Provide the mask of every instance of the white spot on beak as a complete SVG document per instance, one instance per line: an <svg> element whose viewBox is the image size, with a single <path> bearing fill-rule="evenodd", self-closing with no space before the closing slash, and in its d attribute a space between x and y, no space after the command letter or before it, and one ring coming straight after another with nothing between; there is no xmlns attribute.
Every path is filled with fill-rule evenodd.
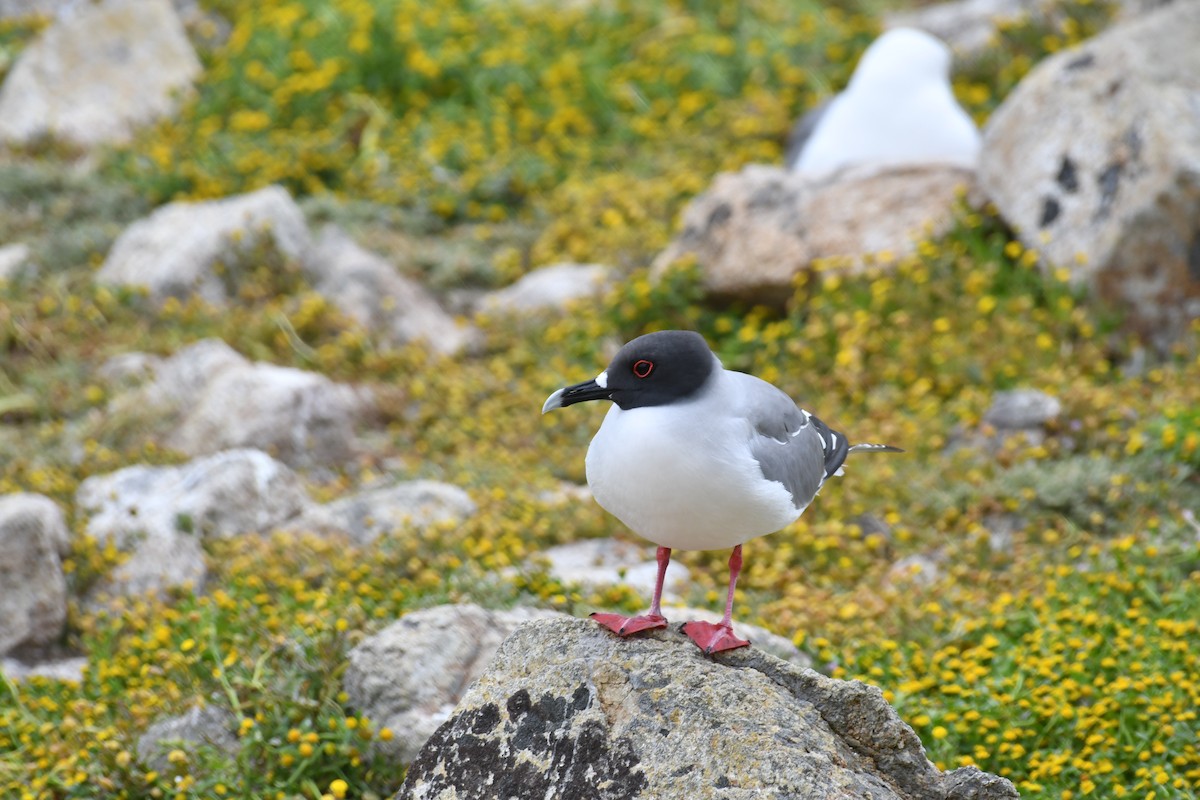
<svg viewBox="0 0 1200 800"><path fill-rule="evenodd" d="M595 383L601 388L607 389L607 383L608 379L607 370L598 375L595 379Z"/></svg>

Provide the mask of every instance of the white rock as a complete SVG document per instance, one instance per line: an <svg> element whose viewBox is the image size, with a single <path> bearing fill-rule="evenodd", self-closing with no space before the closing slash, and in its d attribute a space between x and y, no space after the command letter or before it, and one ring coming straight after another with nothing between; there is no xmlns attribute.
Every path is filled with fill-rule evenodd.
<svg viewBox="0 0 1200 800"><path fill-rule="evenodd" d="M169 0L100 0L96 2L76 2L63 7L50 26L21 53L0 89L0 139L26 144L46 134L84 147L128 141L137 127L174 112L180 94L190 88L202 67Z"/></svg>
<svg viewBox="0 0 1200 800"><path fill-rule="evenodd" d="M508 287L485 295L479 302L480 310L488 313L513 315L548 310L563 310L572 302L583 299L595 298L613 281L613 270L601 264L577 264L563 263L539 268L525 275Z"/></svg>
<svg viewBox="0 0 1200 800"><path fill-rule="evenodd" d="M263 363L256 363L248 366L221 370L207 384L176 429L166 439L168 445L193 456L234 448L249 447L261 449L292 465L311 466L341 463L351 458L355 451L355 426L371 405L369 395L350 386L336 383L320 374Z"/></svg>
<svg viewBox="0 0 1200 800"><path fill-rule="evenodd" d="M655 559L655 548L612 538L579 541L556 546L539 553L537 558L549 560L549 573L563 583L576 583L591 589L619 585L628 585L648 598L652 596L657 576L657 563ZM670 601L687 592L690 585L690 571L676 560L669 565L664 586L664 599Z"/></svg>
<svg viewBox="0 0 1200 800"><path fill-rule="evenodd" d="M1058 418L1062 410L1062 404L1057 398L1035 389L1024 388L998 392L995 396L991 405L983 416L983 422L999 429L1015 430L1031 428L1039 428Z"/></svg>
<svg viewBox="0 0 1200 800"><path fill-rule="evenodd" d="M379 744L380 749L406 763L411 761L427 738L445 721L474 679L482 673L502 641L521 623L531 619L566 616L553 611L519 608L506 611L487 610L472 604L440 606L410 613L362 642L350 652L343 683L351 705L371 719L377 729L387 726L396 734L390 742Z"/></svg>
<svg viewBox="0 0 1200 800"><path fill-rule="evenodd" d="M287 466L256 450L232 450L173 467L135 466L84 480L76 494L76 507L87 518L86 532L103 544L111 540L118 549L130 553L129 559L117 567L106 583L96 591L98 595L128 595L188 584L200 589L206 574L201 539L208 537L223 538L272 530L302 513L310 502L299 479Z"/></svg>
<svg viewBox="0 0 1200 800"><path fill-rule="evenodd" d="M1187 334L1192 320L1200 316L1200 119L1197 77L1200 72L1200 3L1179 2L1108 30L1077 48L1054 55L1034 68L993 114L987 126L979 175L981 186L1027 246L1038 251L1046 264L1069 269L1073 281L1126 312L1130 324L1161 349Z"/></svg>
<svg viewBox="0 0 1200 800"><path fill-rule="evenodd" d="M34 265L30 261L31 251L29 247L22 243L15 243L0 247L0 283L17 280L35 271Z"/></svg>
<svg viewBox="0 0 1200 800"><path fill-rule="evenodd" d="M287 526L287 530L310 531L323 534L336 533L348 536L358 545L368 544L381 536L403 530L426 527L434 524L459 521L474 514L478 508L467 493L459 487L431 480L417 480L369 488L325 505L310 508L299 518Z"/></svg>
<svg viewBox="0 0 1200 800"><path fill-rule="evenodd" d="M153 410L173 420L173 426L164 438L167 445L190 455L203 455L232 448L247 447L262 449L292 465L312 466L343 462L356 452L355 426L373 405L370 392L334 382L320 374L258 362L250 362L220 340L203 340L187 347L168 358L144 364L153 371L154 379L135 389L116 396L109 406L109 416L128 416Z"/></svg>
<svg viewBox="0 0 1200 800"><path fill-rule="evenodd" d="M385 343L393 346L421 340L437 353L456 353L473 342L477 335L472 329L455 321L421 285L401 275L394 266L381 257L359 246L343 232L331 226L322 231L312 258L308 261L308 271L315 288L345 314L376 335Z"/></svg>
<svg viewBox="0 0 1200 800"><path fill-rule="evenodd" d="M259 248L273 249L287 260L302 262L311 249L311 238L303 214L289 194L280 187L272 186L247 194L206 202L175 202L159 208L149 216L132 224L115 242L95 278L100 283L145 287L153 300L160 302L171 296L184 299L196 294L215 305L224 305L235 294L239 267Z"/></svg>
<svg viewBox="0 0 1200 800"><path fill-rule="evenodd" d="M882 34L864 53L846 89L832 101L799 155L794 171L811 178L822 178L854 166L891 167L919 164L939 164L974 170L980 149L980 135L973 121L954 99L949 79L951 58L949 49L936 38L916 29L898 28Z"/></svg>
<svg viewBox="0 0 1200 800"><path fill-rule="evenodd" d="M67 616L67 590L60 557L68 551L68 534L63 513L51 499L35 494L0 495L0 655L22 645L38 646L53 643L60 635Z"/></svg>

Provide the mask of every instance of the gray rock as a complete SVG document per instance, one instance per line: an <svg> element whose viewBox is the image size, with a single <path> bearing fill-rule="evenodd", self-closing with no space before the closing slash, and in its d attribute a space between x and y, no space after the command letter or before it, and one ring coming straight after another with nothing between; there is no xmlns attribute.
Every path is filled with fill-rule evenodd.
<svg viewBox="0 0 1200 800"><path fill-rule="evenodd" d="M999 800L1019 797L1009 782L974 771L939 772L926 757L918 737L885 702L878 687L833 680L748 647L708 659L677 631L659 631L621 640L586 620L547 620L525 624L503 643L485 672L467 692L449 720L433 734L411 766L397 798L405 800L467 800L497 797L589 798L741 798L906 798Z"/></svg>
<svg viewBox="0 0 1200 800"><path fill-rule="evenodd" d="M36 677L51 680L78 684L82 681L84 671L88 663L86 657L76 656L29 663L16 659L0 658L0 672L10 680L17 682L25 681Z"/></svg>
<svg viewBox="0 0 1200 800"><path fill-rule="evenodd" d="M606 538L579 541L556 546L539 553L537 557L549 560L549 573L563 583L576 583L587 588L598 588L624 584L636 589L647 597L651 597L657 577L657 565L654 548L615 538ZM690 584L690 572L682 563L674 562L668 568L664 589L664 599L671 600L687 592Z"/></svg>
<svg viewBox="0 0 1200 800"><path fill-rule="evenodd" d="M102 543L111 540L118 549L131 554L95 592L96 596L130 595L190 584L199 589L207 575L201 541L205 537L222 538L271 530L302 513L310 502L298 478L289 468L257 450L233 450L202 458L177 467L135 466L84 480L76 494L76 507L87 519L86 532Z"/></svg>
<svg viewBox="0 0 1200 800"><path fill-rule="evenodd" d="M386 344L394 346L420 340L437 353L455 354L473 342L477 335L472 329L455 321L422 286L400 274L394 266L381 257L359 246L338 228L330 226L323 230L308 266L309 277L315 288L345 314L352 318Z"/></svg>
<svg viewBox="0 0 1200 800"><path fill-rule="evenodd" d="M63 513L52 500L40 495L22 493L0 496L0 656L20 646L42 646L54 642L61 634L67 615L67 590L60 557L69 550L68 534Z"/></svg>
<svg viewBox="0 0 1200 800"><path fill-rule="evenodd" d="M1061 402L1056 398L1038 390L1030 389L1015 389L997 393L983 418L984 423L999 429L1018 430L1033 428L1040 428L1058 418L1062 410Z"/></svg>
<svg viewBox="0 0 1200 800"><path fill-rule="evenodd" d="M711 188L691 202L683 214L683 230L654 261L652 275L659 278L676 260L693 255L701 269L709 293L777 304L785 303L794 294L794 276L818 260L855 271L868 264L876 254L885 253L897 258L913 251L917 240L928 230L935 236L953 224L953 207L963 188L971 183L971 173L954 167L935 166L872 170L848 170L831 181L813 182L780 168L751 165L739 172L719 174Z"/></svg>
<svg viewBox="0 0 1200 800"><path fill-rule="evenodd" d="M125 230L112 247L95 279L100 283L145 287L156 303L171 297L185 299L195 294L214 305L223 305L235 296L239 269L255 252L272 251L288 261L301 262L311 250L311 238L303 214L289 194L280 187L272 186L247 194L206 202L175 202L162 207Z"/></svg>
<svg viewBox="0 0 1200 800"><path fill-rule="evenodd" d="M411 761L427 738L444 723L469 686L483 670L502 641L523 621L549 617L563 617L558 612L520 608L507 611L487 610L471 604L443 606L412 612L359 644L350 653L343 684L351 705L366 715L377 727L390 727L396 738L376 746L406 763Z"/></svg>
<svg viewBox="0 0 1200 800"><path fill-rule="evenodd" d="M290 530L305 530L323 534L336 533L348 536L358 545L368 544L380 537L401 530L426 527L437 523L456 522L474 514L478 508L467 493L457 486L430 480L417 480L370 488L321 506L312 507L286 528Z"/></svg>
<svg viewBox="0 0 1200 800"><path fill-rule="evenodd" d="M27 244L15 243L0 247L0 283L16 281L35 273L36 269L30 259L31 251Z"/></svg>
<svg viewBox="0 0 1200 800"><path fill-rule="evenodd" d="M579 264L563 263L539 268L525 275L508 287L485 295L479 303L479 309L484 312L499 315L514 315L551 310L562 311L572 302L583 299L595 298L611 283L614 277L612 268L599 264Z"/></svg>
<svg viewBox="0 0 1200 800"><path fill-rule="evenodd" d="M234 448L260 448L291 465L307 467L341 463L351 458L357 449L356 427L374 408L373 396L368 390L337 383L320 374L259 362L250 362L219 340L202 340L162 360L136 353L128 357L135 371L151 370L154 378L129 391L117 394L108 406L110 419L137 418L142 428L156 415L166 445L195 457ZM120 373L120 369L104 367L106 373Z"/></svg>
<svg viewBox="0 0 1200 800"><path fill-rule="evenodd" d="M1016 533L1024 529L1026 525L1025 519L1018 514L1001 512L985 515L981 522L983 528L987 531L989 548L995 554L1006 556L1012 553L1014 537Z"/></svg>
<svg viewBox="0 0 1200 800"><path fill-rule="evenodd" d="M1052 56L1033 69L994 113L986 126L980 172L981 186L1026 245L1039 251L1046 264L1070 269L1073 282L1087 286L1095 295L1125 311L1132 326L1160 349L1187 333L1191 321L1200 315L1200 119L1196 109L1200 83L1200 3L1179 2L1112 28L1081 46Z"/></svg>
<svg viewBox="0 0 1200 800"><path fill-rule="evenodd" d="M0 139L25 144L47 135L84 147L129 141L136 128L175 111L180 93L189 90L202 67L169 0L100 0L96 2L79 2L64 6L47 29L21 53L0 89Z"/></svg>
<svg viewBox="0 0 1200 800"><path fill-rule="evenodd" d="M369 393L331 380L320 374L263 363L218 371L194 400L181 422L166 441L169 446L192 455L207 454L227 449L248 447L262 449L291 465L312 466L343 463L355 454L355 427L372 407Z"/></svg>
<svg viewBox="0 0 1200 800"><path fill-rule="evenodd" d="M138 739L135 747L138 757L147 768L162 773L169 773L173 767L168 757L172 750L179 749L188 754L194 753L199 746L206 746L230 759L234 759L241 748L235 732L236 718L227 710L211 706L195 706L183 714L158 721L149 727Z"/></svg>

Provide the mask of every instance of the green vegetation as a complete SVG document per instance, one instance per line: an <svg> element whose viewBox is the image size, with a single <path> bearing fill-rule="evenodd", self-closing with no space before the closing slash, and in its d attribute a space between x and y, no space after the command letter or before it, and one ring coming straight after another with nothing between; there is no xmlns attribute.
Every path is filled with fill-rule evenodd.
<svg viewBox="0 0 1200 800"><path fill-rule="evenodd" d="M505 3L296 0L213 4L234 23L229 43L205 56L207 72L191 105L83 178L48 153L0 165L0 239L29 241L42 268L40 278L0 288L0 492L41 491L70 509L81 480L130 464L179 462L134 421L103 413L114 391L96 375L105 358L136 349L164 354L203 337L221 337L246 356L378 386L390 394L371 453L313 491L329 499L383 474L444 479L468 488L481 510L464 524L390 538L365 553L342 542L281 536L240 538L211 545L207 592L125 602L103 614L73 607L64 645L90 654L84 682L0 683L0 795L22 797L385 797L400 783L402 766L369 758L373 743L394 735L347 706L340 683L346 649L407 610L469 598L495 607L527 602L581 613L600 605L637 609L644 601L623 587L598 596L559 584L528 561L551 544L625 532L594 504L556 504L546 495L583 477L583 452L603 409L540 418L541 400L558 385L597 373L603 346L657 327L697 328L730 366L763 375L852 437L901 444L906 457L855 460L795 526L749 545L738 604L746 618L792 638L834 674L880 684L943 768L972 763L1010 777L1028 797L1195 797L1200 794L1199 697L1200 544L1187 511L1200 508L1200 385L1195 341L1140 374L1125 369L1137 344L990 216L963 210L956 230L895 264L852 277L819 270L804 277L788 310L706 306L694 271L679 268L654 285L643 269L667 241L682 206L720 170L777 160L792 119L844 79L877 24L858 9L768 0L735 5L715 2ZM435 286L504 284L534 266L562 260L606 261L630 273L604 302L546 323L483 320L484 351L451 359L378 347L291 272L267 263L243 271L238 305L220 311L195 300L154 309L139 294L93 287L90 275L121 226L167 198L221 196L279 181L303 196L311 219L333 219ZM959 80L959 96L982 118L1039 56L1094 32L1107 11L1082 1L1063 8L1057 27L1013 25L986 63ZM238 755L173 752L168 770L153 770L135 755L136 736L152 721L200 702L224 707L240 720ZM946 447L978 424L996 391L1018 385L1043 389L1063 401L1063 419L1042 444L1011 441L992 453ZM89 541L76 517L69 580L79 593L122 557ZM686 553L698 603L714 605L723 592L725 553ZM923 554L941 565L928 584L891 571L897 559ZM36 26L0 28L0 60L17 49ZM998 515L1016 515L1011 542L994 544L988 530ZM864 532L863 514L878 516L889 532Z"/></svg>

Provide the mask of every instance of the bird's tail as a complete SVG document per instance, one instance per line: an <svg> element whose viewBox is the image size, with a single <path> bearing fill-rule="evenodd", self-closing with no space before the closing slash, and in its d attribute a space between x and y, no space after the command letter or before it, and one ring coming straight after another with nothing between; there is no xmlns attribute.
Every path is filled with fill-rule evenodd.
<svg viewBox="0 0 1200 800"><path fill-rule="evenodd" d="M852 453L857 451L874 452L905 452L903 449L885 444L863 443L850 446L847 452Z"/></svg>

